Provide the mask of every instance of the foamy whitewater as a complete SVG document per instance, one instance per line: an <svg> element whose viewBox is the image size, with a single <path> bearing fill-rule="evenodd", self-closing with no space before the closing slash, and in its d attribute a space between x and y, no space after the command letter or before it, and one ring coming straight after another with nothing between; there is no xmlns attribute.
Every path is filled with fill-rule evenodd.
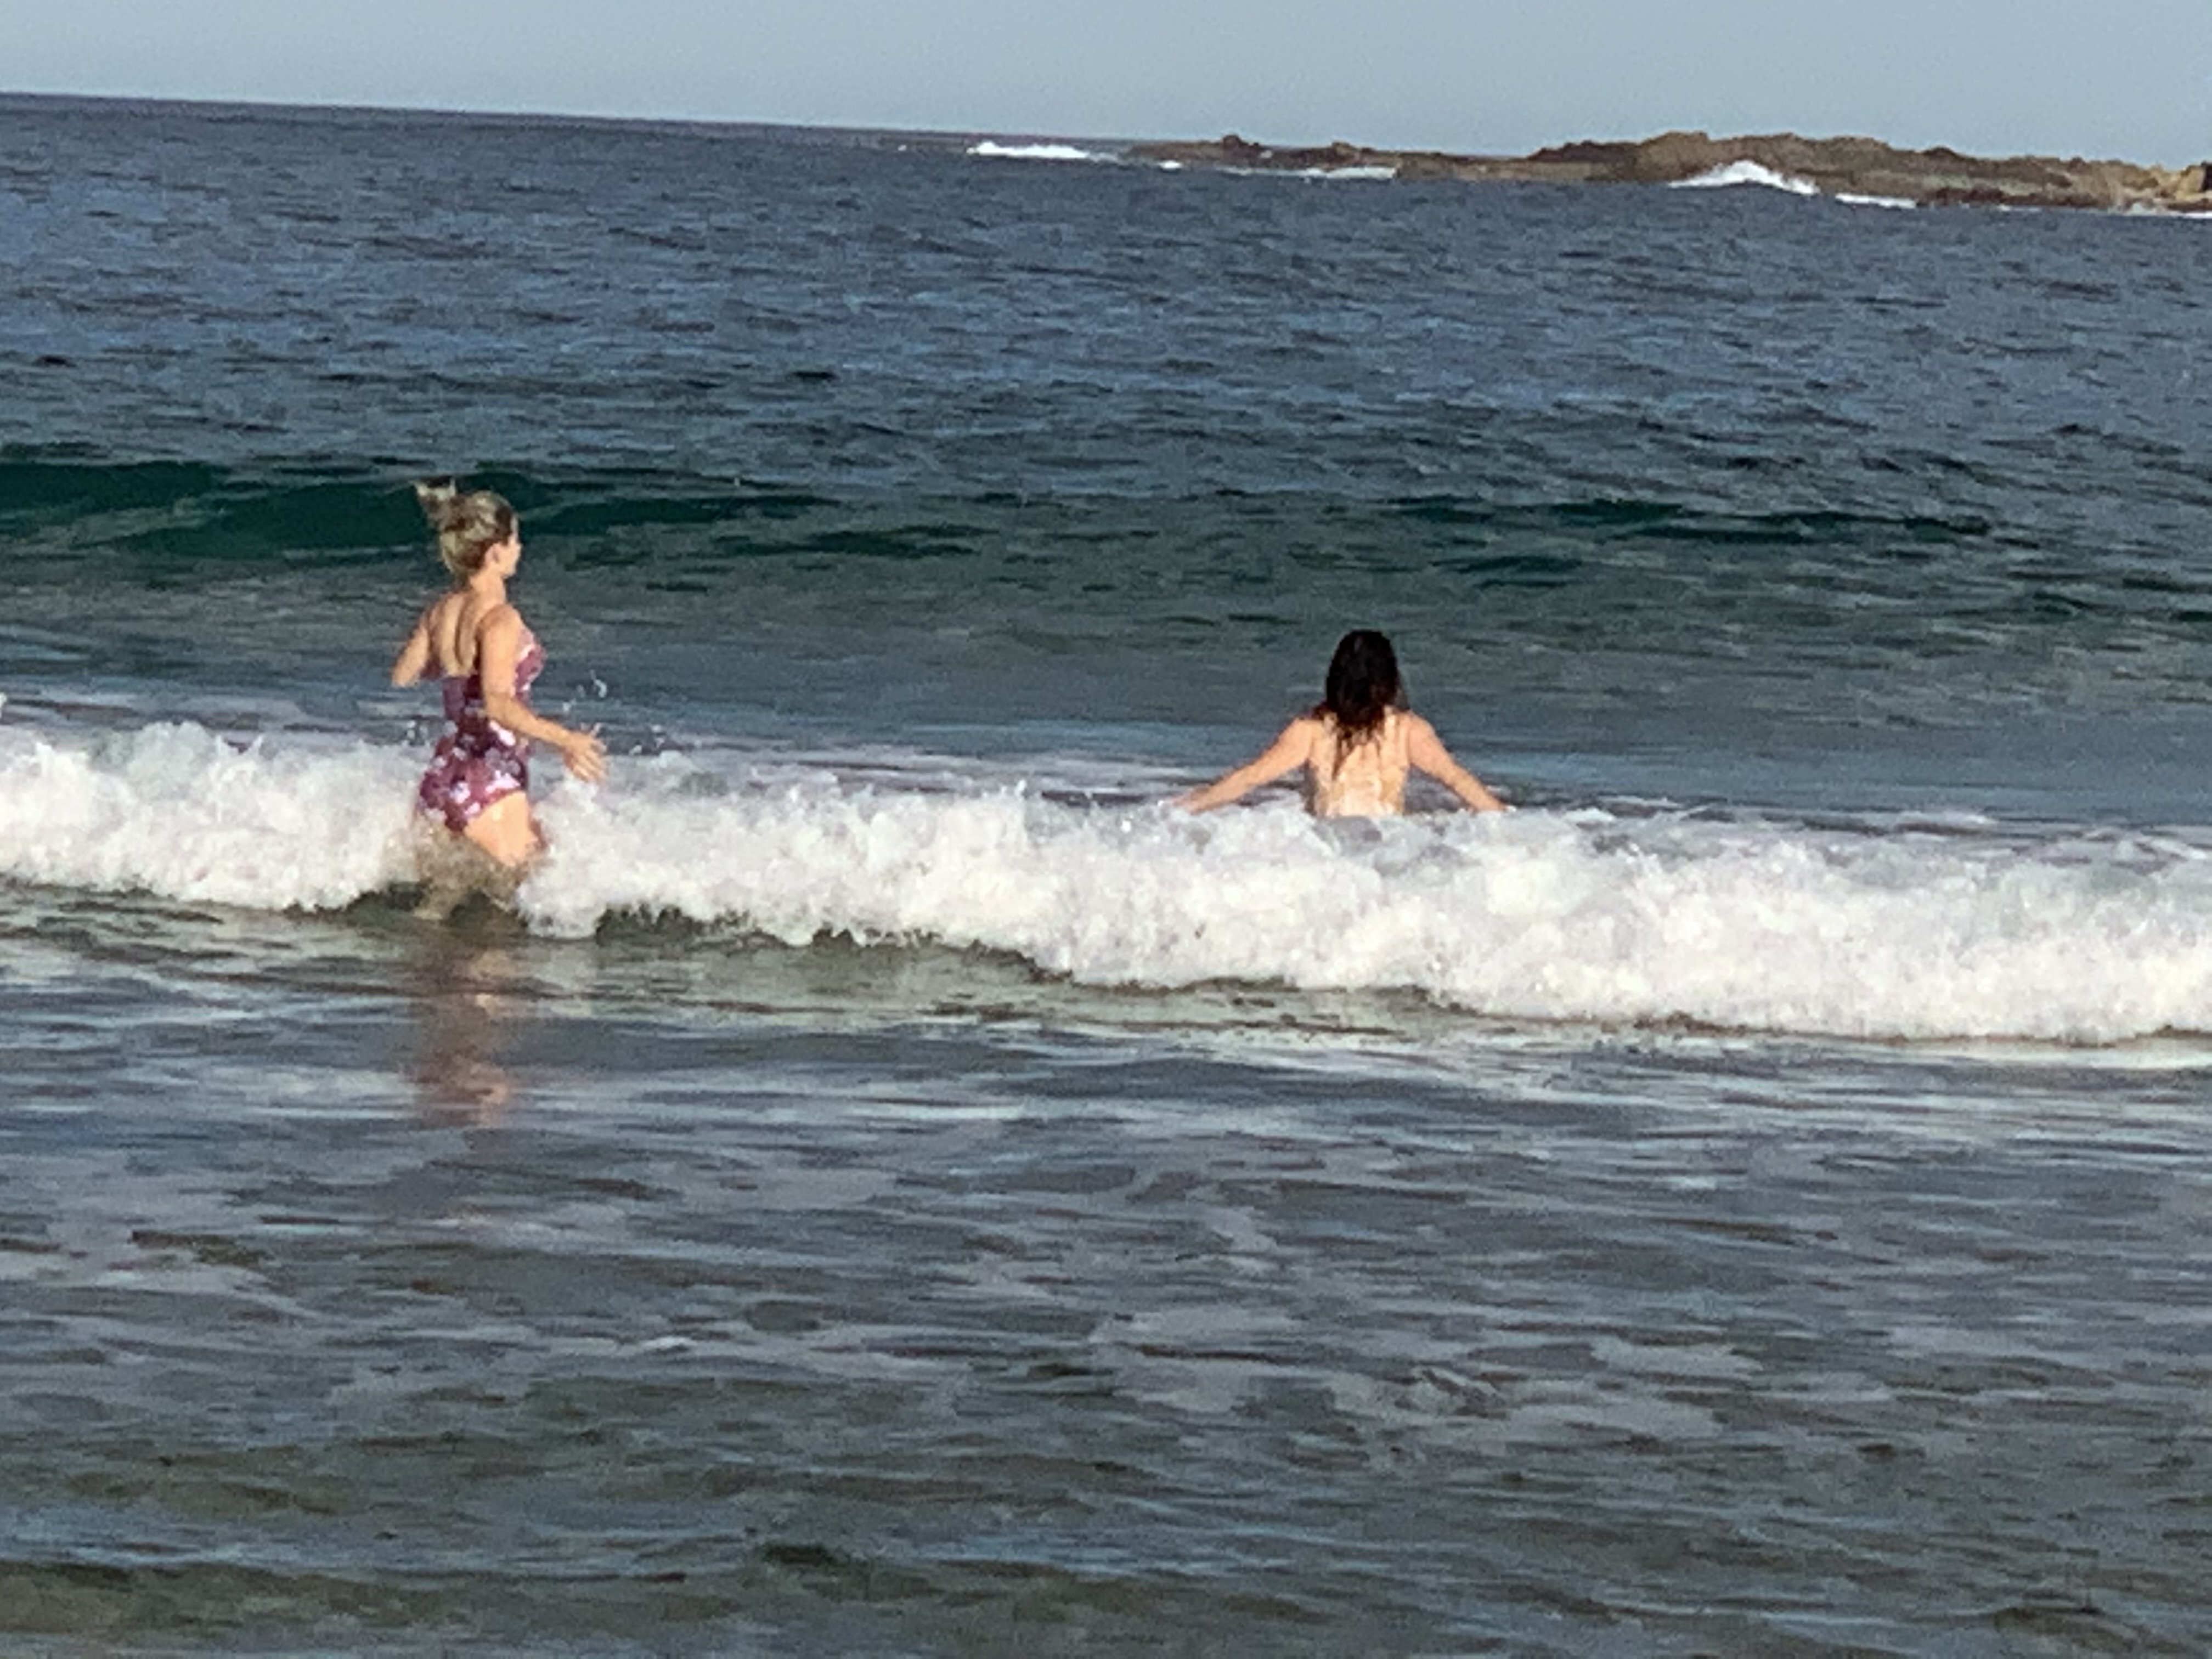
<svg viewBox="0 0 2212 1659"><path fill-rule="evenodd" d="M1996 823L1874 817L1820 828L1658 806L1337 823L1311 821L1291 802L1197 819L1169 807L1072 807L996 779L964 779L939 756L877 757L875 771L947 778L927 789L852 780L795 758L665 755L628 767L621 791L555 787L544 809L558 851L520 891L521 915L552 937L586 937L612 914L728 925L799 947L829 937L1000 951L1082 983L1170 988L1221 980L1332 990L1415 990L1468 1012L1502 1018L1707 1026L1868 1037L1985 1037L2109 1042L2164 1032L2212 1033L2212 862L2191 841L2080 827L2027 833ZM333 909L414 878L410 755L349 745L227 741L194 726L159 726L76 749L7 732L0 767L0 874L16 880L270 909Z"/></svg>
<svg viewBox="0 0 2212 1659"><path fill-rule="evenodd" d="M1122 165L1109 142L0 99L0 1652L618 1655L2192 1654L2212 1650L2202 1522L2212 1502L2212 313L2195 228L2128 216L1819 210L1803 181L1731 167L1686 191L1310 179ZM435 688L390 686L392 653L442 580L410 483L455 472L511 500L525 544L511 595L548 653L535 707L606 741L601 786L532 761L549 854L506 903L426 886L412 793L441 727ZM1171 805L1310 709L1349 626L1394 638L1411 704L1514 811L1475 817L1420 781L1401 820L1314 822L1288 782L1200 817Z"/></svg>
<svg viewBox="0 0 2212 1659"><path fill-rule="evenodd" d="M1008 143L994 140L983 140L969 147L968 154L976 157L1017 160L1070 161L1100 161L1112 159L1110 153L1060 143Z"/></svg>
<svg viewBox="0 0 2212 1659"><path fill-rule="evenodd" d="M1710 169L1703 173L1673 183L1672 189L1711 189L1744 185L1758 186L1804 198L1825 194L1816 183L1798 175L1784 173L1748 160L1740 160ZM1829 199L1845 205L1909 210L1918 205L1911 199L1839 191Z"/></svg>
<svg viewBox="0 0 2212 1659"><path fill-rule="evenodd" d="M1750 160L1740 160L1710 169L1704 173L1677 181L1673 187L1686 189L1723 188L1741 185L1755 185L1803 197L1820 194L1817 185L1797 175L1785 173Z"/></svg>

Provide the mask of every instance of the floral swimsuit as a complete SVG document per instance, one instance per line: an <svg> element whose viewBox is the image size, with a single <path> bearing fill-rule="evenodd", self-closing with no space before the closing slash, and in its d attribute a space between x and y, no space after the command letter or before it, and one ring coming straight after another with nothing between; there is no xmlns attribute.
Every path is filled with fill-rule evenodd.
<svg viewBox="0 0 2212 1659"><path fill-rule="evenodd" d="M483 706L480 674L445 676L441 686L447 729L435 745L433 758L418 787L417 806L422 812L441 820L448 830L459 834L495 802L527 789L527 741L490 718ZM515 696L524 699L544 665L544 653L534 636L525 626L515 665Z"/></svg>

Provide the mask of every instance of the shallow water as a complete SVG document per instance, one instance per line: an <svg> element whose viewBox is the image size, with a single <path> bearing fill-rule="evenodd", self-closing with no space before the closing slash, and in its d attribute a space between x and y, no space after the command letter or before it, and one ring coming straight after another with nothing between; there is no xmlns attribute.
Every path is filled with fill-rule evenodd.
<svg viewBox="0 0 2212 1659"><path fill-rule="evenodd" d="M435 929L375 906L323 923L59 901L11 942L6 1018L19 1038L4 1238L10 1629L109 1645L579 1650L1291 1650L2186 1652L2201 1644L2208 1340L2199 1297L2212 1203L2195 1046L2098 1052L1858 1047L1678 1033L1476 1029L1394 1000L1216 988L1179 1004L1039 984L1016 963L931 951L822 951L644 933L563 945L480 913Z"/></svg>

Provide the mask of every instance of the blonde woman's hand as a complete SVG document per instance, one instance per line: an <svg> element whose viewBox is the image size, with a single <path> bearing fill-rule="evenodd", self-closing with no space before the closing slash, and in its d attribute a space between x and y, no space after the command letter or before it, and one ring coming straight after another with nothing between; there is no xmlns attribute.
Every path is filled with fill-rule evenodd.
<svg viewBox="0 0 2212 1659"><path fill-rule="evenodd" d="M606 775L605 747L594 729L571 732L559 744L564 763L570 774L586 783L596 784L604 781Z"/></svg>

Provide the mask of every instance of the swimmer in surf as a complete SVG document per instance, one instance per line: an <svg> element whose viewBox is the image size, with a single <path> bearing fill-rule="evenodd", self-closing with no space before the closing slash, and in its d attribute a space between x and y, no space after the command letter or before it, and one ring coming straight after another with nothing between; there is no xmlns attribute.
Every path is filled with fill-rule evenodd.
<svg viewBox="0 0 2212 1659"><path fill-rule="evenodd" d="M529 805L527 750L533 741L556 748L572 775L593 784L605 776L605 749L595 732L569 728L533 713L526 698L544 663L544 651L506 594L523 553L516 515L506 500L489 490L462 492L451 483L415 486L453 586L424 610L392 667L392 684L406 687L430 675L441 681L446 725L416 792L417 813L427 826L482 852L502 871L519 877L546 844Z"/></svg>
<svg viewBox="0 0 2212 1659"><path fill-rule="evenodd" d="M1222 806L1301 767L1305 770L1305 805L1316 817L1375 817L1402 814L1407 775L1415 769L1437 780L1474 811L1504 811L1506 805L1453 758L1428 721L1402 707L1402 685L1393 647L1384 634L1358 629L1343 635L1328 665L1322 702L1290 722L1268 748L1254 759L1176 802L1194 813Z"/></svg>

